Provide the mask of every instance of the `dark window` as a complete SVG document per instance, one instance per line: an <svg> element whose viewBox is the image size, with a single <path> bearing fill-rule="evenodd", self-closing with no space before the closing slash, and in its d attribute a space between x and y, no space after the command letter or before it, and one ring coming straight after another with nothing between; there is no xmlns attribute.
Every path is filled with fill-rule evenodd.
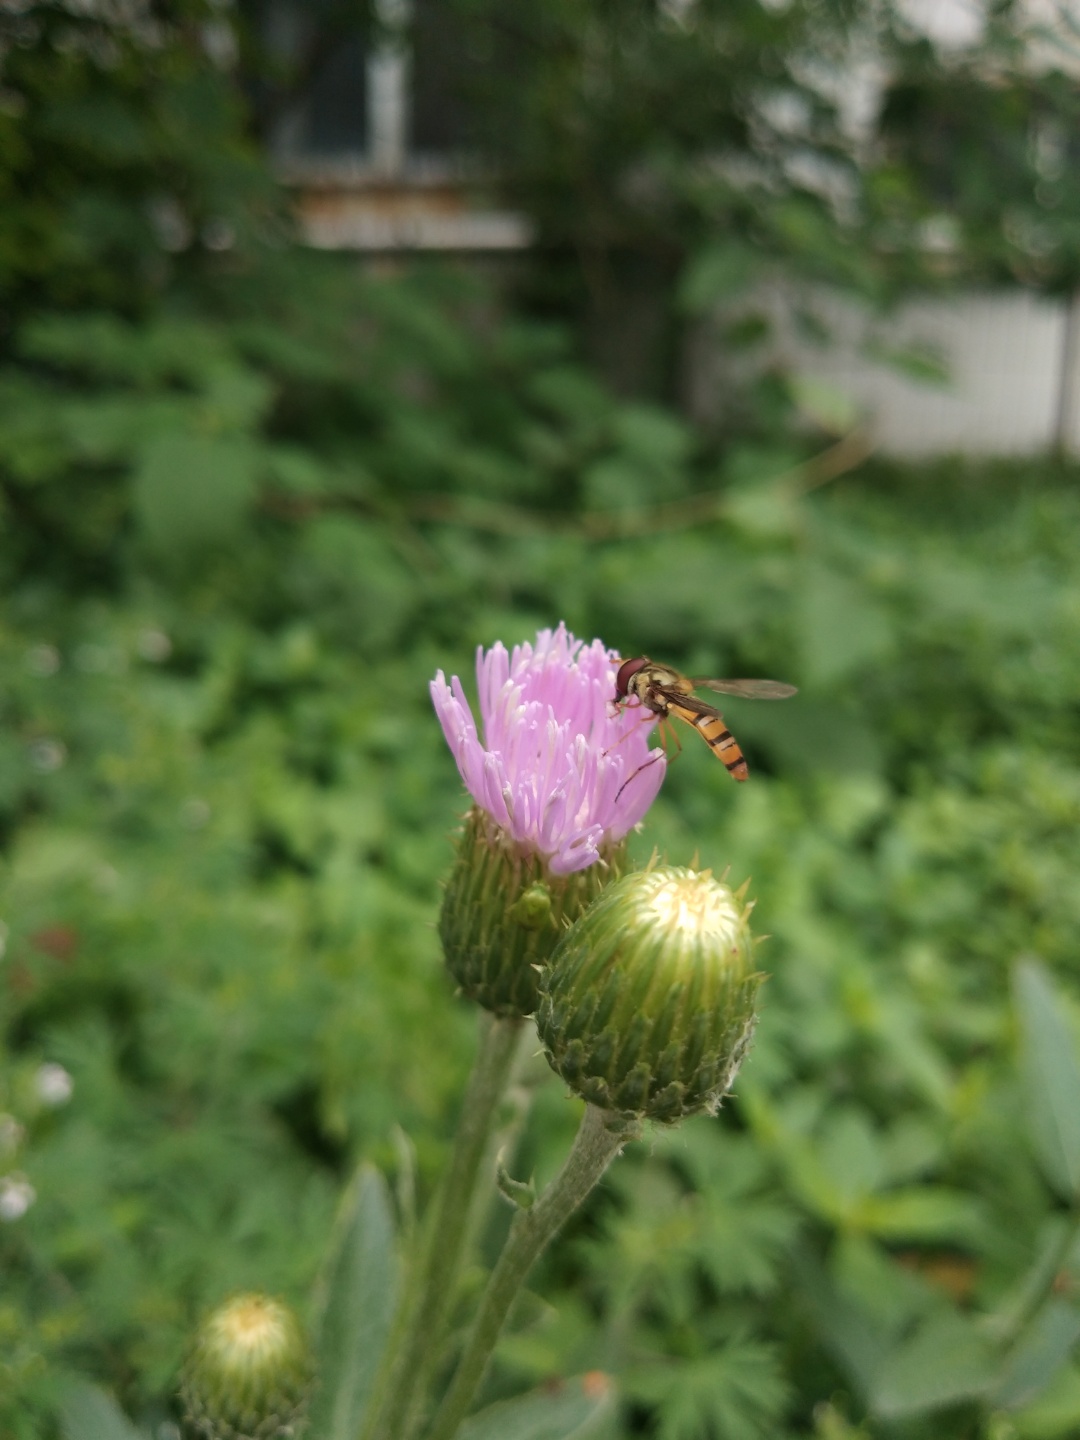
<svg viewBox="0 0 1080 1440"><path fill-rule="evenodd" d="M301 105L296 137L297 147L303 153L325 155L362 152L366 145L366 115L367 95L365 50L361 37L350 37L339 42L317 69Z"/></svg>
<svg viewBox="0 0 1080 1440"><path fill-rule="evenodd" d="M461 20L444 0L413 0L413 13L410 28L411 56L411 95L410 149L423 154L447 155L470 147L464 97L478 61L463 32Z"/></svg>

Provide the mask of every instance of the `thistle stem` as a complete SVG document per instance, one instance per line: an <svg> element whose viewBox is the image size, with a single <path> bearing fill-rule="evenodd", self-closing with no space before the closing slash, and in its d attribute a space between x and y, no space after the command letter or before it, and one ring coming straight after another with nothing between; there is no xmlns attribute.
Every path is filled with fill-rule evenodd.
<svg viewBox="0 0 1080 1440"><path fill-rule="evenodd" d="M636 1138L636 1128L622 1126L613 1114L588 1105L573 1146L560 1172L531 1207L517 1212L501 1255L490 1277L470 1333L449 1388L425 1440L452 1440L472 1403L508 1313L534 1262L595 1185L628 1139Z"/></svg>
<svg viewBox="0 0 1080 1440"><path fill-rule="evenodd" d="M462 1261L481 1166L496 1125L500 1103L508 1085L524 1024L520 1018L500 1018L481 1010L478 1051L463 1102L450 1162L425 1225L417 1264L400 1309L382 1384L362 1435L380 1440L400 1440L413 1406L425 1391L440 1347Z"/></svg>

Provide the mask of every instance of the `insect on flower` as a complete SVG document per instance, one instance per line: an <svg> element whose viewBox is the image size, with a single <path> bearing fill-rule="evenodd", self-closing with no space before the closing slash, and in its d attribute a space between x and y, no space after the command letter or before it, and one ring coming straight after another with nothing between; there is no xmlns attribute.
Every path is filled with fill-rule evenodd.
<svg viewBox="0 0 1080 1440"><path fill-rule="evenodd" d="M694 689L703 688L742 698L759 699L784 699L796 694L796 687L780 682L764 679L719 679L685 676L672 667L656 663L646 656L623 661L617 672L615 702L619 707L639 705L659 719L662 736L664 723L673 715L694 727L702 736L736 781L745 781L749 773L743 752L727 727L720 710L693 696Z"/></svg>

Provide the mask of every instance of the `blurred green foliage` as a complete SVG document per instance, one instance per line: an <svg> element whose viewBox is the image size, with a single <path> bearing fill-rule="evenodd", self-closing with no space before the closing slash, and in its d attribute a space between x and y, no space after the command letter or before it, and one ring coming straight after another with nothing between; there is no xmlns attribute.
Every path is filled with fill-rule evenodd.
<svg viewBox="0 0 1080 1440"><path fill-rule="evenodd" d="M0 907L7 949L0 970L0 1430L20 1440L51 1435L58 1379L76 1373L112 1388L142 1425L165 1422L185 1341L199 1312L237 1288L267 1289L304 1303L356 1159L380 1162L408 1213L411 1138L422 1197L438 1171L470 1053L472 1019L442 975L432 922L461 788L425 695L436 667L467 674L474 648L555 622L702 674L772 674L802 687L790 705L729 707L754 778L737 788L691 736L637 845L752 876L772 977L756 1048L731 1106L629 1155L544 1268L501 1351L489 1398L592 1367L616 1374L623 1399L611 1433L674 1440L878 1436L1055 1440L1080 1428L1075 1319L1075 1173L1067 1111L1075 1007L1031 970L1010 999L1013 962L1034 952L1076 993L1080 795L1080 610L1075 583L1080 503L1071 466L866 467L821 489L780 380L767 377L739 434L709 438L660 404L616 398L558 326L521 315L476 277L432 266L380 276L288 245L288 221L244 131L234 77L207 59L208 11L193 3L144 23L68 4L9 7L0 101L0 674ZM549 1175L574 1123L573 1109L538 1062L525 1079L536 1095L514 1172ZM747 284L759 243L734 208L731 241L685 258L694 304ZM829 208L788 197L810 271ZM798 17L747 5L769 36Z"/></svg>

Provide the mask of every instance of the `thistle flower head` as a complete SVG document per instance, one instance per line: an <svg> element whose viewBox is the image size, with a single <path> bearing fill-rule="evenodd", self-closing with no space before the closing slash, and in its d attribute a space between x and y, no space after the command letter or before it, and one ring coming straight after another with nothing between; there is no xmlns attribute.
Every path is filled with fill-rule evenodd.
<svg viewBox="0 0 1080 1440"><path fill-rule="evenodd" d="M596 639L589 646L575 639L561 623L557 629L540 631L534 645L523 643L508 654L501 642L477 654L477 679L483 739L457 676L447 683L441 670L430 686L434 706L463 780L475 803L523 853L537 855L551 875L568 875L596 863L605 847L619 841L641 820L658 791L665 772L665 757L647 746L653 718L632 706L616 714L611 704L619 658Z"/></svg>
<svg viewBox="0 0 1080 1440"><path fill-rule="evenodd" d="M312 1365L308 1348L294 1315L283 1303L263 1295L249 1294L233 1298L214 1311L199 1328L184 1374L181 1392L187 1424L203 1440L291 1440L302 1433L312 1380Z"/></svg>
<svg viewBox="0 0 1080 1440"><path fill-rule="evenodd" d="M749 924L750 904L711 874L668 866L627 875L610 885L561 939L539 981L538 1030L553 1067L581 1097L603 1109L669 1122L700 1111L715 1110L732 1083L752 1037L757 995L763 976L756 970Z"/></svg>

